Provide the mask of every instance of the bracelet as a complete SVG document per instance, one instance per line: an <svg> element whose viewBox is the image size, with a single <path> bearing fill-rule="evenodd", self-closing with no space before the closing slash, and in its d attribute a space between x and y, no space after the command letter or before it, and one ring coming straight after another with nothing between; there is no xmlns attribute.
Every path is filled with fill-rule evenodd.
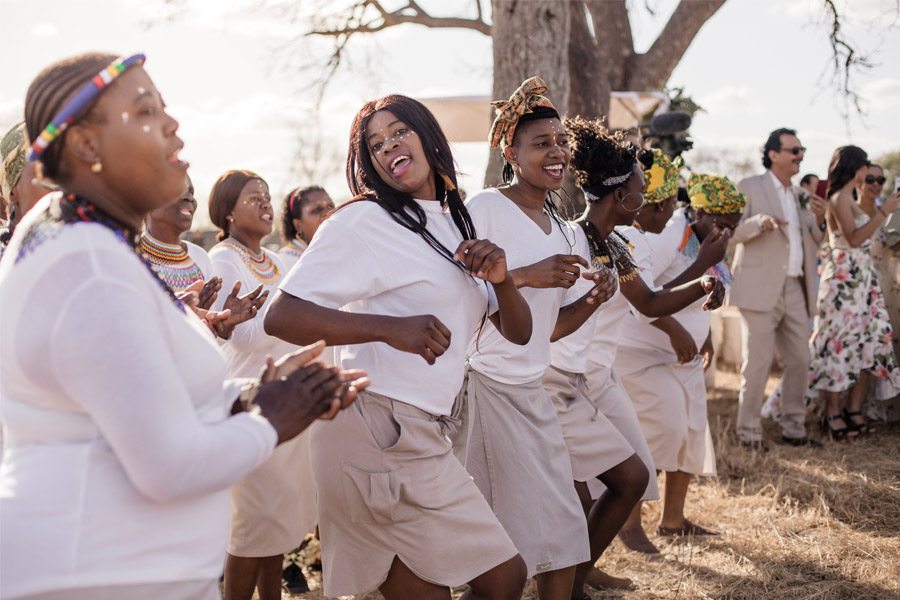
<svg viewBox="0 0 900 600"><path fill-rule="evenodd" d="M243 385L240 392L239 400L243 409L247 411L254 401L259 389L259 382L256 381Z"/></svg>

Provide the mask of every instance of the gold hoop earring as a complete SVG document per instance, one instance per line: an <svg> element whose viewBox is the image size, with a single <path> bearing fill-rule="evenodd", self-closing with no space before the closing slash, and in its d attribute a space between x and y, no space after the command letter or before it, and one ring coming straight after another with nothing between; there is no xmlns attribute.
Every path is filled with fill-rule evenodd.
<svg viewBox="0 0 900 600"><path fill-rule="evenodd" d="M102 164L100 160L99 159L93 163L90 168L93 173L98 174L102 171Z"/></svg>

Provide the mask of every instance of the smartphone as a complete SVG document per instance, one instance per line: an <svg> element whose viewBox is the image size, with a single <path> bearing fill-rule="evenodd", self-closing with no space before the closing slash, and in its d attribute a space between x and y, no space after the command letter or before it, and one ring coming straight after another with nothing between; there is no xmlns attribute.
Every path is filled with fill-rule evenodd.
<svg viewBox="0 0 900 600"><path fill-rule="evenodd" d="M818 182L815 192L816 195L822 198L827 198L828 186L828 181L823 179Z"/></svg>
<svg viewBox="0 0 900 600"><path fill-rule="evenodd" d="M900 192L900 176L896 176L894 181L895 185L894 191L896 192Z"/></svg>

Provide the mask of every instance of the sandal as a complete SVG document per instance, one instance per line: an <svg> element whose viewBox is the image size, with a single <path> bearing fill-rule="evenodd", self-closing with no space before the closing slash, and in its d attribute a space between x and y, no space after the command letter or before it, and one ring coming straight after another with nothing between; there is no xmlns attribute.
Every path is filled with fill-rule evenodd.
<svg viewBox="0 0 900 600"><path fill-rule="evenodd" d="M866 418L862 415L861 411L850 411L844 408L843 412L843 416L849 430L851 431L855 431L862 435L870 434L875 432L875 428L871 427ZM853 417L858 417L862 422L855 421Z"/></svg>
<svg viewBox="0 0 900 600"><path fill-rule="evenodd" d="M656 529L659 536L672 537L686 537L690 536L697 537L715 537L721 535L717 532L706 529L684 518L684 522L681 527L673 528L669 528L660 526Z"/></svg>
<svg viewBox="0 0 900 600"><path fill-rule="evenodd" d="M826 416L825 417L822 424L823 433L828 433L832 441L845 441L858 435L859 431L851 431L846 422L842 414ZM837 421L845 422L843 427L832 427L832 423Z"/></svg>

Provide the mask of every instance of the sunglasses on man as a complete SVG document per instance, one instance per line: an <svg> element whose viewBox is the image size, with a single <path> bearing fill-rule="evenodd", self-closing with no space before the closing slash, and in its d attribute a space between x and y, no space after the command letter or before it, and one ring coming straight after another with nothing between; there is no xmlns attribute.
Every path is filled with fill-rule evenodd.
<svg viewBox="0 0 900 600"><path fill-rule="evenodd" d="M782 152L789 152L795 156L805 152L807 147L799 146L795 146L789 148L785 147L780 150Z"/></svg>
<svg viewBox="0 0 900 600"><path fill-rule="evenodd" d="M866 175L865 179L865 183L870 185L876 183L883 186L887 179L883 176Z"/></svg>

